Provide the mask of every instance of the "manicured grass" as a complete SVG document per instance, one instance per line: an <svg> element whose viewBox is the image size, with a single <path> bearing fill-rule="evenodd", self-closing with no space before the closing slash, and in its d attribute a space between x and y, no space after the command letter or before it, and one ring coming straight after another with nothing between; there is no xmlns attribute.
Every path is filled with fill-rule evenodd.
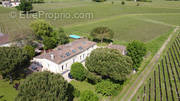
<svg viewBox="0 0 180 101"><path fill-rule="evenodd" d="M70 0L64 1L66 0L60 0L55 3L51 3L51 0L50 0L46 2L48 3L38 4L34 4L34 11L44 11L48 13L52 13L63 12L72 14L85 12L92 13L94 15L92 19L82 18L84 19L77 19L73 18L65 19L59 19L55 20L51 19L47 19L46 20L56 27L56 28L61 27L65 27L66 30L68 34L73 32L81 32L82 30L83 35L87 35L92 28L96 26L108 26L110 27L117 33L115 37L115 41L119 41L130 40L134 38L132 37L136 36L134 39L139 39L147 41L163 33L168 30L167 26L160 26L160 24L158 24L150 22L149 23L145 21L139 21L140 18L142 17L137 15L145 15L149 16L153 15L157 15L161 16L159 18L166 16L167 15L159 15L162 14L166 14L171 13L169 21L172 19L178 19L180 18L175 14L180 13L180 10L176 8L170 8L167 4L168 8L163 8L159 6L154 7L153 5L159 4L161 3L157 2L147 3L139 3L143 5L137 7L135 2L126 2L126 5L122 6L120 1L114 0L115 3L112 5L111 1L106 2L102 3L97 3L93 2L90 0L85 1L79 0ZM18 17L19 13L13 8L14 9L0 7L0 27L2 32L13 35L19 34L21 33L26 34L28 33L30 29L29 25L31 21L35 20L37 19L29 19L31 18L25 19L16 18L11 19L9 15L11 11L16 11ZM141 36L145 35L145 33L149 35L151 34L153 36L147 36L141 39L142 38L137 38L138 35ZM164 2L160 4L162 5L165 3L165 6L167 2ZM157 32L158 27L160 31ZM81 29L85 28L84 31ZM133 19L134 17L138 19ZM41 18L46 19L44 17ZM134 36L130 36L133 34ZM125 16L123 17L120 16ZM81 26L86 26L84 27Z"/></svg>
<svg viewBox="0 0 180 101"><path fill-rule="evenodd" d="M152 56L154 56L154 55L160 48L165 41L172 32L174 29L173 27L172 29L171 29L167 32L160 36L155 38L152 40L147 42L146 45L148 51L150 51Z"/></svg>
<svg viewBox="0 0 180 101"><path fill-rule="evenodd" d="M101 95L96 93L95 90L95 85L93 85L87 82L88 81L82 81L84 82L74 80L70 82L73 86L79 90L80 90L81 93L86 90L88 90L92 91L96 94L97 94L100 100L105 99L103 98L107 98ZM78 101L78 98L75 98L74 101Z"/></svg>
<svg viewBox="0 0 180 101"><path fill-rule="evenodd" d="M178 13L173 14L172 12L172 14L168 14L158 15L144 15L142 16L146 19L153 19L151 20L159 21L174 25L179 26L180 26L180 21L179 17L180 19L180 14Z"/></svg>
<svg viewBox="0 0 180 101"><path fill-rule="evenodd" d="M114 37L113 39L117 41L124 41L129 42L127 41L134 40L149 41L162 34L168 31L171 27L164 25L148 22L146 22L141 20L133 19L139 16L129 16L131 17L124 16L120 16L118 17L104 21L100 21L96 23L84 24L79 26L69 27L68 27L64 29L68 31L68 33L73 33L81 35L88 34L92 31L92 29L97 27L98 26L107 26L112 29L115 33Z"/></svg>
<svg viewBox="0 0 180 101"><path fill-rule="evenodd" d="M10 85L8 81L2 80L0 80L0 101L14 101L15 97L17 96L17 92L13 87L13 85Z"/></svg>

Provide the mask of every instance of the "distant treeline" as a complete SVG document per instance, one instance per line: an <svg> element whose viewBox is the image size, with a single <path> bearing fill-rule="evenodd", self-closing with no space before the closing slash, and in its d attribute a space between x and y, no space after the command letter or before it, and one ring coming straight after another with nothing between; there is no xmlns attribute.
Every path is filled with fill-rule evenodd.
<svg viewBox="0 0 180 101"><path fill-rule="evenodd" d="M143 2L152 2L152 0L137 0L136 1ZM126 0L127 1L134 1L136 0Z"/></svg>
<svg viewBox="0 0 180 101"><path fill-rule="evenodd" d="M91 0L97 2L103 2L107 0L105 0Z"/></svg>
<svg viewBox="0 0 180 101"><path fill-rule="evenodd" d="M28 0L32 3L44 3L44 0Z"/></svg>
<svg viewBox="0 0 180 101"><path fill-rule="evenodd" d="M168 1L180 1L180 0L165 0Z"/></svg>

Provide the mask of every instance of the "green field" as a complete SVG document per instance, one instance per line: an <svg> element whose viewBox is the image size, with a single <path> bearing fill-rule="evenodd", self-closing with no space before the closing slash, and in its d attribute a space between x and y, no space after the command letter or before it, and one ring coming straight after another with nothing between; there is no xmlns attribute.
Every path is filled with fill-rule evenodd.
<svg viewBox="0 0 180 101"><path fill-rule="evenodd" d="M10 85L8 81L2 80L0 80L0 101L14 101L15 97L17 96L17 92L13 87L13 85Z"/></svg>
<svg viewBox="0 0 180 101"><path fill-rule="evenodd" d="M68 13L72 15L76 13L89 13L93 14L93 17L89 19L87 18L69 18L55 19L57 20L52 19L42 16L41 19L45 19L57 28L62 26L68 34L76 34L84 36L88 36L92 29L98 26L107 26L113 29L115 33L114 40L116 43L125 42L132 40L136 40L149 41L158 36L162 34L167 32L170 28L176 25L180 25L180 2L170 2L162 0L155 0L151 3L140 3L140 6L136 6L136 3L132 2L128 2L123 6L119 0L114 0L114 5L109 1L102 3L96 3L89 0L81 1L83 0L46 0L46 3L40 4L34 4L34 11L43 11L46 13ZM32 21L37 19L29 18L19 18L19 12L14 8L6 8L0 7L0 28L3 33L9 34L13 36L21 34L27 34L32 30L29 26ZM16 13L16 18L11 18L10 16L12 11Z"/></svg>

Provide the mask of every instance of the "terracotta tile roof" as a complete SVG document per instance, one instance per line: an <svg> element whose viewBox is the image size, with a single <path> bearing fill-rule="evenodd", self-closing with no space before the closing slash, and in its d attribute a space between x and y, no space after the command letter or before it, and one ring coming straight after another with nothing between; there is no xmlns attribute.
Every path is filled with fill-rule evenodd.
<svg viewBox="0 0 180 101"><path fill-rule="evenodd" d="M40 55L34 58L43 59L47 59L56 63L59 64L62 62L63 62L68 59L72 58L72 57L81 53L82 52L83 52L96 44L95 42L92 42L85 39L80 39L76 40L70 43L63 45L61 45L54 49L48 53L43 53ZM53 55L54 59L51 58Z"/></svg>
<svg viewBox="0 0 180 101"><path fill-rule="evenodd" d="M9 42L9 36L6 34L4 34L0 32L0 45L5 44Z"/></svg>

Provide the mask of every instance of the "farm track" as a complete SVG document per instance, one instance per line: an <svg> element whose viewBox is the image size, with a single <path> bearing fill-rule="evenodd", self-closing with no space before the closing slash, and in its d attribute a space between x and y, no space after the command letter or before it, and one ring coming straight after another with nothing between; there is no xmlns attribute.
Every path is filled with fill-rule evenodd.
<svg viewBox="0 0 180 101"><path fill-rule="evenodd" d="M154 67L157 63L159 60L161 54L164 50L174 34L179 28L180 27L176 27L172 33L164 43L157 53L156 54L151 61L138 77L134 82L133 84L128 90L124 96L120 99L118 98L113 101L131 101L131 100L134 96L138 90L142 85L145 80L146 80L148 76L154 68ZM128 88L123 88L122 92L120 93L124 93L127 89Z"/></svg>
<svg viewBox="0 0 180 101"><path fill-rule="evenodd" d="M179 77L180 67L178 64L180 62L180 58L173 57L179 54L177 53L180 53L179 49L172 51L174 49L173 45L177 44L177 47L180 47L180 42L176 43L176 42L180 40L180 33L178 34L177 32L176 39L173 39L173 42L171 42L166 51L164 55L163 53L163 58L161 58L161 63L160 63L158 64L158 68L159 69L155 68L155 72L157 70L159 74L159 77L160 77L161 74L163 74L163 80L161 83L161 78L159 78L159 81L160 82L156 82L156 81L154 78L154 83L152 83L154 86L154 88L150 89L152 91L150 91L153 96L152 95L151 99L156 98L156 94L158 96L160 95L160 97L158 97L157 98L158 101L160 100L162 101L162 97L164 101L180 101L180 97L179 93L180 93L178 88L180 87L180 82L178 82ZM142 92L140 91L144 89L143 88L143 87L150 84L146 83L143 84L143 85L138 91L136 95L136 96L133 97L133 101L136 99L138 99L138 101L140 101L144 100L142 96L141 98L140 96L145 95L146 97L147 93L143 94L143 90ZM158 89L161 90L161 85L165 87L162 88L163 92L161 92L153 93L153 89L158 90ZM156 88L155 85L157 85L158 83L160 88ZM151 78L152 78L153 75L152 74L148 77ZM162 70L162 72L160 72L160 67ZM151 101L156 101L154 100L148 100ZM175 58L176 60L178 62L175 62ZM155 78L158 76L156 76L154 75ZM161 64L161 68L159 65ZM163 98L161 95L163 94Z"/></svg>
<svg viewBox="0 0 180 101"><path fill-rule="evenodd" d="M163 22L155 20L144 18L142 19L137 19L139 20L149 22L159 24L168 26L172 27L176 27L176 25L174 25Z"/></svg>

